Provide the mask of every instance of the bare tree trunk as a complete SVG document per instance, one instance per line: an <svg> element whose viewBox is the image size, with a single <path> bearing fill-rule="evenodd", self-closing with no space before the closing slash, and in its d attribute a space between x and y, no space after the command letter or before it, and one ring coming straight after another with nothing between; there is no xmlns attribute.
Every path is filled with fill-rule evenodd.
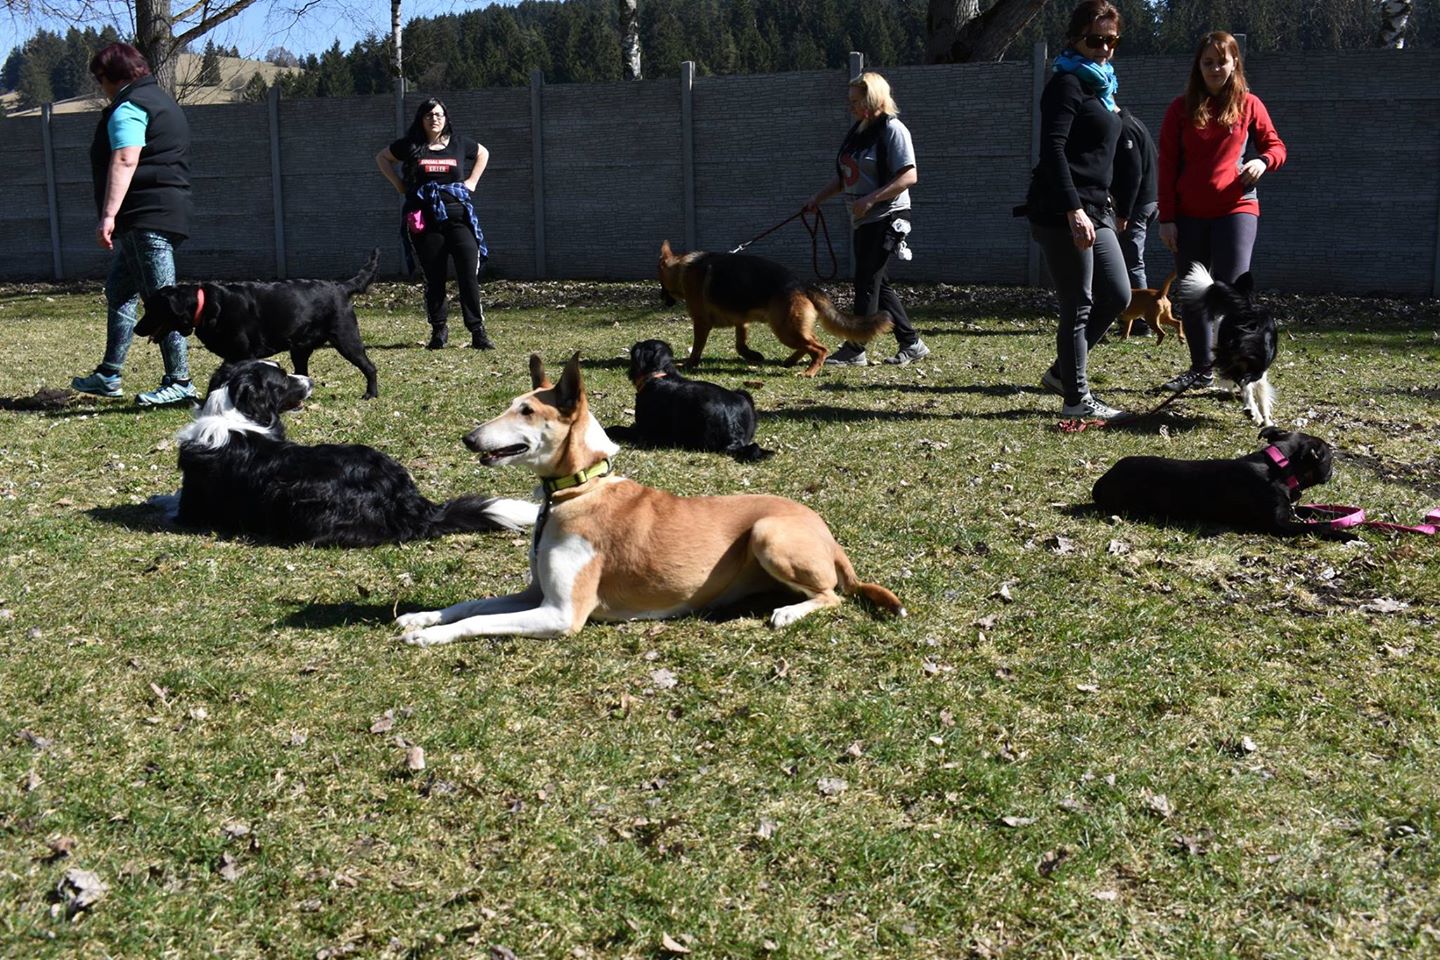
<svg viewBox="0 0 1440 960"><path fill-rule="evenodd" d="M402 27L402 17L401 13L403 0L391 0L391 29L392 37L394 74L398 88L403 82Z"/></svg>
<svg viewBox="0 0 1440 960"><path fill-rule="evenodd" d="M978 0L929 0L927 10L927 30L926 63L943 63L991 61L1000 59L1017 34L1039 13L1047 0L999 0L982 14L978 12Z"/></svg>
<svg viewBox="0 0 1440 960"><path fill-rule="evenodd" d="M135 0L136 47L149 63L152 72L160 86L174 94L176 87L176 59L174 55L175 46L170 0Z"/></svg>
<svg viewBox="0 0 1440 960"><path fill-rule="evenodd" d="M979 0L928 0L927 10L925 62L930 64L950 62L950 52L958 34L960 26L979 16Z"/></svg>
<svg viewBox="0 0 1440 960"><path fill-rule="evenodd" d="M1404 49L1404 34L1415 3L1410 0L1383 0L1379 3L1380 27L1376 43L1383 48Z"/></svg>
<svg viewBox="0 0 1440 960"><path fill-rule="evenodd" d="M622 44L622 71L624 80L642 80L641 50L639 32L638 9L638 0L618 0L621 24Z"/></svg>

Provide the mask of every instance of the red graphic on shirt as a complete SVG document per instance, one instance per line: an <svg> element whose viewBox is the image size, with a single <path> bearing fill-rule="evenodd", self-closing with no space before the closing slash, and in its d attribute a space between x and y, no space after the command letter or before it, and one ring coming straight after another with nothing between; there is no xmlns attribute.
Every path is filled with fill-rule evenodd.
<svg viewBox="0 0 1440 960"><path fill-rule="evenodd" d="M842 181L845 187L851 187L859 180L860 174L858 163L854 155L847 154L841 156L840 160Z"/></svg>
<svg viewBox="0 0 1440 960"><path fill-rule="evenodd" d="M427 175L443 174L450 171L457 166L457 161L453 158L445 159L421 159L420 164L421 170Z"/></svg>

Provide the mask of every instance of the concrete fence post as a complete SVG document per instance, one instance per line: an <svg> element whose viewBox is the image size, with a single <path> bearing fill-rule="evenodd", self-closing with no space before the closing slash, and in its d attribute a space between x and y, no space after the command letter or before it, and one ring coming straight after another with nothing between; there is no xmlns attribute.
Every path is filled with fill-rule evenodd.
<svg viewBox="0 0 1440 960"><path fill-rule="evenodd" d="M532 184L535 256L535 276L541 280L546 277L547 263L545 240L544 155L543 144L543 70L536 69L530 74L532 162Z"/></svg>
<svg viewBox="0 0 1440 960"><path fill-rule="evenodd" d="M286 265L287 261L280 138L279 102L280 98L280 88L277 83L267 91L267 105L270 153L270 167L274 236L275 271L277 279L287 278Z"/></svg>
<svg viewBox="0 0 1440 960"><path fill-rule="evenodd" d="M58 211L58 194L51 126L53 112L51 103L44 103L41 110L42 142L46 180L48 213L52 253L52 269L55 280L64 280L61 227Z"/></svg>
<svg viewBox="0 0 1440 960"><path fill-rule="evenodd" d="M698 230L695 191L693 114L693 91L695 75L695 62L686 61L681 64L680 83L681 105L681 146L682 188L684 215L684 241L686 251L696 250Z"/></svg>
<svg viewBox="0 0 1440 960"><path fill-rule="evenodd" d="M1032 62L1032 100L1030 161L1033 168L1039 162L1041 117L1040 112L1040 100L1048 75L1048 47L1044 41L1038 41L1033 45ZM1041 284L1041 259L1039 246L1031 239L1027 220L1025 233L1027 256L1027 284L1033 287Z"/></svg>

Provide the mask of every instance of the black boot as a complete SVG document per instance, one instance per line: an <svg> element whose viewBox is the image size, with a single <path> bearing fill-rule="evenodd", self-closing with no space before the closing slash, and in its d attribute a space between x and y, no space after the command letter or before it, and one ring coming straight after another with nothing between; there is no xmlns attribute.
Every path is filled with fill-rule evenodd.
<svg viewBox="0 0 1440 960"><path fill-rule="evenodd" d="M494 344L489 338L483 326L471 330L472 337L471 348L475 349L484 350L494 349Z"/></svg>
<svg viewBox="0 0 1440 960"><path fill-rule="evenodd" d="M427 344L426 349L432 350L436 350L444 348L448 341L448 325L442 322L441 324L432 326L432 335L430 340Z"/></svg>

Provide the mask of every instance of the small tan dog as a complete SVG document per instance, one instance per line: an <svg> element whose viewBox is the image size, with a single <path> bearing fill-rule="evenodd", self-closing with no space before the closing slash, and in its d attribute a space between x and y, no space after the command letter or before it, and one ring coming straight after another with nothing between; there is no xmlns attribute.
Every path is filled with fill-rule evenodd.
<svg viewBox="0 0 1440 960"><path fill-rule="evenodd" d="M1167 277L1159 290L1148 288L1135 288L1131 290L1130 304L1122 313L1120 319L1126 322L1124 337L1128 339L1136 319L1143 317L1155 333L1157 346L1165 337L1163 326L1167 325L1173 327L1181 342L1185 342L1183 327L1179 319L1174 316L1168 294L1176 275L1173 271Z"/></svg>
<svg viewBox="0 0 1440 960"><path fill-rule="evenodd" d="M684 301L693 324L693 345L684 367L693 369L698 363L712 328L735 327L737 353L751 363L761 362L765 357L747 346L747 324L767 322L779 341L794 351L783 364L791 367L808 354L812 358L803 375L813 377L818 373L829 350L813 337L816 321L832 334L862 344L892 328L892 320L885 310L869 316L854 316L838 310L823 289L802 282L785 266L754 255L695 251L685 254L673 253L667 240L661 245L658 274L667 302Z"/></svg>
<svg viewBox="0 0 1440 960"><path fill-rule="evenodd" d="M588 409L577 353L567 364L558 384L552 386L537 355L529 358L533 390L514 399L504 413L473 430L464 440L486 466L524 465L541 477L545 500L532 540L530 585L520 593L456 604L443 610L404 614L396 619L406 643L425 647L477 636L511 635L546 638L574 634L589 620L660 619L723 606L782 586L806 597L800 602L774 609L768 623L782 628L817 610L841 604L841 594L857 594L881 610L902 617L907 613L891 590L858 580L847 556L816 512L792 500L768 495L681 497L612 474L609 459L619 450Z"/></svg>

